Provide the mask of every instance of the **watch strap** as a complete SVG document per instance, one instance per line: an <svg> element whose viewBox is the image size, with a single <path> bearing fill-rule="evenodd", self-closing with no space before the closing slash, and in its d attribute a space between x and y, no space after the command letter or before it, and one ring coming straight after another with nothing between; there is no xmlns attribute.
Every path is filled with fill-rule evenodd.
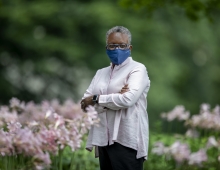
<svg viewBox="0 0 220 170"><path fill-rule="evenodd" d="M98 101L99 95L95 94L97 95L93 95L93 99L92 99L94 103L98 103Z"/></svg>

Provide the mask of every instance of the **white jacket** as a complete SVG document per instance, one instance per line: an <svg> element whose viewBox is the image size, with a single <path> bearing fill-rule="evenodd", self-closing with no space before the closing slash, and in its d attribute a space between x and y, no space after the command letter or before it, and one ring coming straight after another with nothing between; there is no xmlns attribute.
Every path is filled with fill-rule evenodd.
<svg viewBox="0 0 220 170"><path fill-rule="evenodd" d="M86 148L91 151L94 146L104 146L114 144L112 143L117 142L124 146L137 150L136 158L146 157L144 158L147 159L148 152L149 136L149 129L147 109L147 103L146 99L149 89L150 85L150 81L147 72L146 67L142 64L135 61L129 56L123 63L119 65L115 65L114 70L111 66L98 70L85 94L84 94L83 98L96 94L100 95L99 98L99 104L96 104L95 107L98 113L100 120L99 126L94 126L90 129L88 138ZM129 91L122 94L119 93L122 88L125 84L128 84ZM96 157L98 156L97 147L96 148Z"/></svg>

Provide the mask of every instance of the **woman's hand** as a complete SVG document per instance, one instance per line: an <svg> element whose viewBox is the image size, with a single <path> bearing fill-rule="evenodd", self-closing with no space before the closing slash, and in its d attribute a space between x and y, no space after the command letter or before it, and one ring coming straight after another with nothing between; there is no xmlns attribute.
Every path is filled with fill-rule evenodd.
<svg viewBox="0 0 220 170"><path fill-rule="evenodd" d="M93 96L90 96L86 98L81 101L81 109L86 112L86 108L90 105L94 106L95 104L92 99L93 99ZM129 88L127 83L125 86L123 86L119 93L122 94L129 91Z"/></svg>
<svg viewBox="0 0 220 170"><path fill-rule="evenodd" d="M94 106L95 104L92 99L93 99L93 96L90 96L86 98L81 101L81 109L86 112L86 108L90 105Z"/></svg>
<svg viewBox="0 0 220 170"><path fill-rule="evenodd" d="M119 93L123 94L124 93L130 90L129 89L128 84L127 83L124 87L122 87L121 91Z"/></svg>

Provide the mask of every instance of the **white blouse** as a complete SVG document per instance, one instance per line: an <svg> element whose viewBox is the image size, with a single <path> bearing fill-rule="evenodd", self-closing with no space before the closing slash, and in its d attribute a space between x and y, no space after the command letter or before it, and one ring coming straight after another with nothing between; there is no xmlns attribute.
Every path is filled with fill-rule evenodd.
<svg viewBox="0 0 220 170"><path fill-rule="evenodd" d="M97 146L105 146L114 144L114 142L117 142L124 146L137 150L136 158L146 157L144 158L147 159L148 152L149 136L149 129L147 109L147 103L146 99L148 91L149 91L150 83L146 68L144 65L135 61L130 57L121 64L114 67L111 66L98 70L91 83L89 87L84 94L83 99L87 97L95 94L99 94L99 104L95 104L95 108L98 114L100 121L98 126L94 126L90 129L87 142L86 147L89 151L92 151L93 147L96 146L95 154L98 158ZM125 84L128 84L129 91L122 94L119 93L122 88Z"/></svg>

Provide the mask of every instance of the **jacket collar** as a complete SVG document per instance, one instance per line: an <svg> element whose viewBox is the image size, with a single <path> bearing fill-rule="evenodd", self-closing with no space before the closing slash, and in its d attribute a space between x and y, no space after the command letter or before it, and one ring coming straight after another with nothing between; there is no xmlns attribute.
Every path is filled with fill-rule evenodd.
<svg viewBox="0 0 220 170"><path fill-rule="evenodd" d="M115 70L116 68L119 69L130 62L132 59L131 55L130 57L129 57L122 63L118 65L115 65L114 68ZM111 62L110 65L111 69L113 69L113 65Z"/></svg>

